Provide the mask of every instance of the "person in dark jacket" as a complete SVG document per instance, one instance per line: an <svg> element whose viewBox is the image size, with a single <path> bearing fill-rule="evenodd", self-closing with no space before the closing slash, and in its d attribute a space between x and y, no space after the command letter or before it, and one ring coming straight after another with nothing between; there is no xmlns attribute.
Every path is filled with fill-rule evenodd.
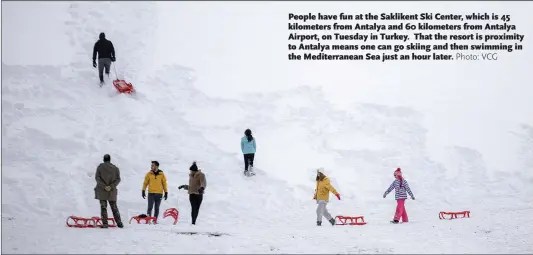
<svg viewBox="0 0 533 255"><path fill-rule="evenodd" d="M105 67L105 72L109 77L110 67L112 62L116 61L115 50L113 45L111 41L107 40L105 37L105 33L101 32L99 36L99 40L94 44L93 53L93 67L97 68L96 57L98 52L98 67L100 83L102 84L104 82L103 77L103 72Z"/></svg>
<svg viewBox="0 0 533 255"><path fill-rule="evenodd" d="M99 200L100 202L102 225L103 228L108 228L108 224L107 203L109 202L117 227L123 228L123 225L117 205L117 196L118 194L117 187L121 180L119 168L110 162L111 158L109 154L105 154L103 158L103 162L97 168L95 176L96 183L95 192L95 199Z"/></svg>
<svg viewBox="0 0 533 255"><path fill-rule="evenodd" d="M192 224L195 226L199 211L203 198L204 191L207 185L205 174L197 167L196 162L193 162L190 168L189 181L189 185L182 185L177 188L180 189L184 189L188 191L191 208L191 212Z"/></svg>

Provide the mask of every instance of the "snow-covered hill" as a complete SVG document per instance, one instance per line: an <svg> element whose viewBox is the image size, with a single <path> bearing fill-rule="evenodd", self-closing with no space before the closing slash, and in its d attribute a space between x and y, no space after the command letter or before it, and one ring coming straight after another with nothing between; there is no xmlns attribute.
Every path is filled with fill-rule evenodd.
<svg viewBox="0 0 533 255"><path fill-rule="evenodd" d="M499 69L500 73L486 72L476 63L454 64L402 63L408 71L417 68L427 74L399 72L400 64L355 64L351 67L334 64L285 63L285 25L287 11L311 12L324 8L318 3L306 7L277 3L269 7L259 3L89 3L3 3L3 7L2 97L2 253L477 253L532 253L533 224L528 220L533 212L533 118L533 105L526 95L532 91L526 78L527 69L517 64L520 57L532 56L529 50L508 57L507 67L500 62L485 66L488 70ZM181 213L180 224L172 226L169 220L158 226L128 225L123 229L68 229L64 222L68 215L93 216L100 214L97 201L93 198L94 172L106 152L122 171L118 205L124 220L145 211L146 205L139 189L152 160L158 160L169 181L169 200L163 201L161 210L176 206ZM110 82L102 89L97 86L97 71L91 67L92 44L103 30L117 47L117 75L133 82L138 92L137 98L115 94ZM315 226L314 180L316 167L326 167L343 200L332 199L328 209L335 215L364 215L368 226ZM187 181L188 166L196 159L209 180L197 227L189 225L190 206L186 194L176 188ZM390 196L383 200L382 193L391 184L393 170L400 165L417 199L406 203L410 224L389 225L396 204ZM246 128L251 128L258 142L257 177L243 177L239 140ZM437 214L442 211L472 210L472 219L439 222ZM507 8L524 30L530 28L516 3ZM225 235L177 235L183 231L218 232ZM36 24L49 24L56 29L41 31ZM266 25L269 19L282 25L279 29ZM223 41L224 32L233 35L233 42ZM39 40L25 41L32 33L39 34ZM507 75L505 87L495 75ZM350 68L359 68L355 75L345 75ZM206 33L220 39L206 42ZM445 67L457 77L442 74ZM20 17L28 11L39 15ZM250 32L249 41L239 36ZM379 78L385 74L399 79ZM369 11L380 10L365 4Z"/></svg>

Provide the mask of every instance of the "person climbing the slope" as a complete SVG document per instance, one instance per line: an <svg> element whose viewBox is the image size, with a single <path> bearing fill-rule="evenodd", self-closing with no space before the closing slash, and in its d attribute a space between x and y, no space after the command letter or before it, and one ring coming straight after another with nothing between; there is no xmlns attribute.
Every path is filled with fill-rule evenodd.
<svg viewBox="0 0 533 255"><path fill-rule="evenodd" d="M313 199L317 201L318 206L316 211L317 215L317 226L321 226L322 220L324 216L332 225L335 225L335 220L327 210L327 204L329 201L329 192L333 193L340 201L340 195L337 191L331 184L330 180L325 174L324 168L317 169L316 184L316 188L315 193Z"/></svg>
<svg viewBox="0 0 533 255"><path fill-rule="evenodd" d="M241 150L243 154L244 158L245 168L244 173L245 175L254 174L253 169L253 164L254 158L256 151L256 143L255 139L252 135L252 133L250 129L246 129L244 133L246 135L241 138Z"/></svg>
<svg viewBox="0 0 533 255"><path fill-rule="evenodd" d="M151 169L145 176L143 185L142 190L142 196L144 200L146 197L145 189L146 190L148 186L148 207L147 212L148 216L152 216L152 210L154 207L154 216L157 220L159 214L159 210L162 199L164 193L164 199L167 200L168 196L167 181L166 177L162 170L159 169L159 161L151 161Z"/></svg>
<svg viewBox="0 0 533 255"><path fill-rule="evenodd" d="M406 180L402 176L401 168L397 168L394 173L395 179L388 189L384 192L383 199L395 188L395 197L397 204L396 211L393 220L391 223L395 224L399 223L400 217L404 223L408 222L408 216L405 207L405 201L407 198L406 190L414 201L415 200L414 196Z"/></svg>
<svg viewBox="0 0 533 255"><path fill-rule="evenodd" d="M195 226L199 211L200 207L203 200L203 196L207 183L205 175L197 166L196 162L194 162L189 169L190 170L189 177L189 185L182 185L177 188L180 189L184 189L188 191L191 208L191 219L192 219L191 223Z"/></svg>
<svg viewBox="0 0 533 255"><path fill-rule="evenodd" d="M103 157L103 163L99 164L96 170L95 176L96 186L94 189L95 193L95 199L100 200L100 207L102 223L102 228L108 228L108 221L103 219L108 219L107 209L107 205L109 202L114 219L116 223L118 228L123 228L123 225L118 207L117 206L117 196L118 194L117 187L121 180L119 168L110 162L111 158L109 154L105 154Z"/></svg>
<svg viewBox="0 0 533 255"><path fill-rule="evenodd" d="M107 40L105 37L105 33L101 32L99 36L99 40L94 44L93 53L92 60L93 58L93 67L95 68L97 67L96 58L98 52L98 69L99 73L100 85L104 84L103 73L105 67L105 74L109 77L111 62L116 62L115 50L113 45L111 41Z"/></svg>

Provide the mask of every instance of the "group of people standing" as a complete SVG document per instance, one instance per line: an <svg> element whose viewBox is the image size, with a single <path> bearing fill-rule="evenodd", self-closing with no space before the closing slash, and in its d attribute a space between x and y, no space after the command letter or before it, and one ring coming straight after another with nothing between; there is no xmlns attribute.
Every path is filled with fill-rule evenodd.
<svg viewBox="0 0 533 255"><path fill-rule="evenodd" d="M116 223L118 228L123 228L123 224L117 204L117 187L121 180L119 168L112 164L110 155L106 154L103 158L103 162L97 168L95 176L96 183L95 192L95 199L100 200L100 213L102 219L107 219L107 204L109 203ZM168 189L166 176L163 171L159 169L159 161L151 161L151 169L145 176L142 188L142 196L144 200L148 196L148 204L147 215L151 216L153 210L155 219L158 218L161 201L168 198ZM198 167L195 161L189 168L189 184L179 186L179 189L184 189L188 191L191 208L191 212L192 224L196 224L196 220L198 216L200 207L207 184L205 175ZM103 220L102 228L108 228L108 222ZM146 195L146 189L148 189L148 195Z"/></svg>
<svg viewBox="0 0 533 255"><path fill-rule="evenodd" d="M118 228L123 228L123 224L117 204L117 187L121 180L120 171L118 167L111 163L111 156L107 153L103 158L103 163L98 165L95 175L96 187L94 188L95 194L95 199L100 200L100 213L102 219L108 219L107 208L108 202ZM166 175L159 167L159 161L151 161L151 167L150 172L146 173L142 187L142 199L148 198L147 216L153 216L157 219L159 216L161 202L168 199L168 188ZM181 185L177 188L188 191L191 208L191 223L195 225L203 199L204 192L207 186L207 182L205 174L198 167L196 162L193 162L189 169L189 180L188 184ZM245 167L245 175L249 172L253 166L253 162L256 149L255 139L252 135L251 130L247 129L244 136L241 140L241 149L244 155ZM109 228L107 221L103 221L102 228ZM148 194L145 193L148 189Z"/></svg>

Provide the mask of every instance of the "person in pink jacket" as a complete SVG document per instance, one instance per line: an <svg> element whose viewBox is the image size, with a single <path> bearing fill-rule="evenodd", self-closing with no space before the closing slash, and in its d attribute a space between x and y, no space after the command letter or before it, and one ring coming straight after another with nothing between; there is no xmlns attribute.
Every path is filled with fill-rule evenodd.
<svg viewBox="0 0 533 255"><path fill-rule="evenodd" d="M395 179L388 189L384 192L383 199L395 188L395 197L397 204L395 215L391 223L395 224L399 223L400 217L403 223L408 222L408 217L407 213L405 209L405 201L407 198L407 192L413 200L415 200L414 196L406 180L402 176L401 169L397 168L394 174Z"/></svg>

